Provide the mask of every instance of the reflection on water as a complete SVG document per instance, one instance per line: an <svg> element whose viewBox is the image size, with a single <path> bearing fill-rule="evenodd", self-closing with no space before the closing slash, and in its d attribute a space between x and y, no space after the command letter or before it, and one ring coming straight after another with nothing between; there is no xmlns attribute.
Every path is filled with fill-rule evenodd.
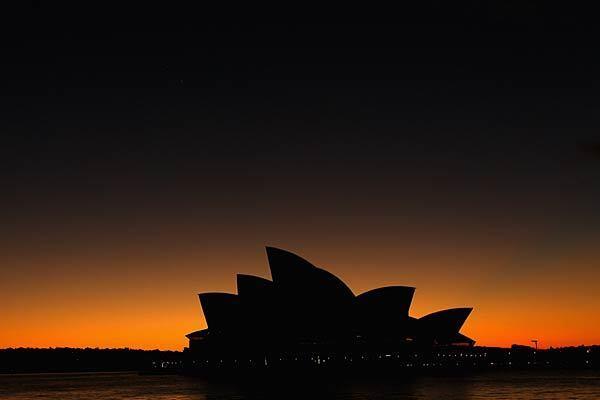
<svg viewBox="0 0 600 400"><path fill-rule="evenodd" d="M338 380L334 382L307 382L298 377L289 380L265 381L248 381L235 383L213 382L198 378L171 375L157 376L143 376L133 373L54 374L0 375L0 399L6 400L27 399L79 399L141 399L156 400L161 399L178 400L205 399L312 398L316 397L338 399L495 399L600 399L600 371L497 371L458 376L420 377L362 381L352 380Z"/></svg>

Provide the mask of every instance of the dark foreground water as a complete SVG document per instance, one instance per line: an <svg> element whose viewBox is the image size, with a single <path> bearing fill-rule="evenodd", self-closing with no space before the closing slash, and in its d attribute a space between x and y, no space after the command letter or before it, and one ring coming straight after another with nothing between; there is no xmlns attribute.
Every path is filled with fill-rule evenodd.
<svg viewBox="0 0 600 400"><path fill-rule="evenodd" d="M146 376L130 373L50 374L10 375L0 375L0 400L29 399L92 399L96 400L113 399L185 400L192 399L251 399L260 398L279 399L296 398L309 399L320 398L343 399L532 399L540 400L553 399L600 399L600 371L528 371L522 372L496 371L457 376L434 376L362 381L357 379L337 380L333 382L318 382L304 380L299 377L273 380L250 380L236 383L208 381L204 379L172 375Z"/></svg>

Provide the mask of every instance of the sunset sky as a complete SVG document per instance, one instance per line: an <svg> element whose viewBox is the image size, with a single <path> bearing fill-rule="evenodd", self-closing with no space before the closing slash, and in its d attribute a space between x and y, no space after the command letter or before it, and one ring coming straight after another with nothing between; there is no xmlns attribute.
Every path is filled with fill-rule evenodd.
<svg viewBox="0 0 600 400"><path fill-rule="evenodd" d="M383 285L401 284L417 287L410 314L417 317L443 308L469 306L475 308L461 331L481 345L506 346L538 339L541 347L600 343L600 105L597 49L581 26L567 16L546 18L543 10L514 8L452 10L452 18L401 14L393 25L221 25L203 19L167 24L123 21L107 24L85 20L59 25L38 8L28 26L19 26L4 39L0 169L0 347L113 347L183 349L186 333L206 327L196 293L207 291L235 292L235 273L248 273L270 278L264 245L290 250L341 277L356 294Z"/></svg>

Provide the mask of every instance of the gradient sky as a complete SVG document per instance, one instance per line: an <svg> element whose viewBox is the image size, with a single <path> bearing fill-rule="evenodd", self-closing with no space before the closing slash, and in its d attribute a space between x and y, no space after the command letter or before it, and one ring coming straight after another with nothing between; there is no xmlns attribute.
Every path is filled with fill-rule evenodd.
<svg viewBox="0 0 600 400"><path fill-rule="evenodd" d="M483 345L509 345L539 339L541 347L600 343L600 128L597 45L589 42L588 26L566 14L558 17L534 7L481 8L441 10L422 19L404 12L393 25L265 25L209 24L202 19L178 23L116 21L110 24L84 19L60 25L38 6L29 25L15 27L4 39L0 166L0 347L83 346L182 349L186 333L206 326L196 294L203 291L235 291L235 272L269 277L265 244L293 251L342 278L356 294L378 286L396 284L417 286L411 314L416 317L447 307L474 306L462 332Z"/></svg>

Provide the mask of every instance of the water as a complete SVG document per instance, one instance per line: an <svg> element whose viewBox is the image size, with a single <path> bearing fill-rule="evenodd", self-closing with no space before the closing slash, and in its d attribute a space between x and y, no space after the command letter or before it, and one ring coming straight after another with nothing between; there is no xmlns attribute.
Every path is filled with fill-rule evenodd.
<svg viewBox="0 0 600 400"><path fill-rule="evenodd" d="M600 371L529 371L523 372L497 371L450 377L420 377L375 381L360 381L352 380L324 383L306 382L299 377L284 381L248 381L244 383L217 383L198 378L171 375L147 376L130 373L50 374L10 375L0 375L0 400L30 399L43 400L47 399L76 400L90 399L97 400L112 399L177 400L222 399L299 398L362 399L534 399L538 400L561 399L600 400Z"/></svg>

